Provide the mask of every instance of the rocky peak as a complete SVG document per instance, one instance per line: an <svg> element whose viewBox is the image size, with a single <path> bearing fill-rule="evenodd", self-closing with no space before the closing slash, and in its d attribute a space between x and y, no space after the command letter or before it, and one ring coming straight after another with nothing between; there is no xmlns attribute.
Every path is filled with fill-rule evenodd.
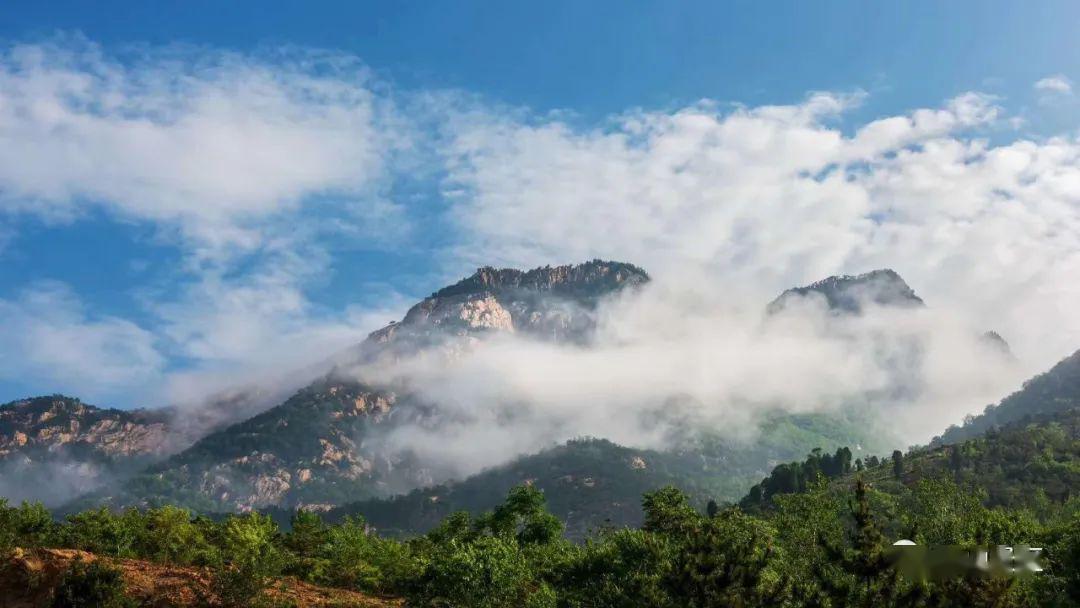
<svg viewBox="0 0 1080 608"><path fill-rule="evenodd" d="M576 341L584 341L593 326L591 311L602 297L650 281L644 270L627 263L594 260L579 265L547 266L525 271L514 269L479 268L472 276L437 291L411 308L400 323L393 323L371 334L364 345L365 356L384 353L391 346L412 349L429 346L449 336L472 336L494 331L521 332L546 339Z"/></svg>
<svg viewBox="0 0 1080 608"><path fill-rule="evenodd" d="M498 269L491 267L481 267L471 276L432 294L432 298L487 292L498 294L513 291L545 292L550 294L578 299L598 297L630 285L637 285L649 281L649 276L644 270L631 264L596 259L578 265L547 266L525 271L508 268Z"/></svg>
<svg viewBox="0 0 1080 608"><path fill-rule="evenodd" d="M980 335L980 342L988 348L1004 356L1012 358L1013 356L1010 346L1004 338L995 331L987 331Z"/></svg>
<svg viewBox="0 0 1080 608"><path fill-rule="evenodd" d="M58 395L50 395L15 401L0 406L0 459L19 454L26 458L31 452L45 451L54 452L70 445L90 450L104 457L156 454L164 448L167 416L159 413L140 410L129 411L100 408L82 403L79 399Z"/></svg>
<svg viewBox="0 0 1080 608"><path fill-rule="evenodd" d="M781 311L794 298L818 294L824 297L831 312L859 314L867 303L884 306L903 307L918 307L925 306L923 300L917 296L912 288L892 269L878 269L863 274L832 276L806 286L788 289L768 305L767 311L771 314Z"/></svg>

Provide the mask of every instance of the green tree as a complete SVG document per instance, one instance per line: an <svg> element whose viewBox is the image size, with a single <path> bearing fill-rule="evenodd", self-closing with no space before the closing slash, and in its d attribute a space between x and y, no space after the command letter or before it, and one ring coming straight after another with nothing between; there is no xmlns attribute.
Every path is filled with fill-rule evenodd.
<svg viewBox="0 0 1080 608"><path fill-rule="evenodd" d="M683 535L696 528L699 522L700 516L690 504L688 496L680 490L672 486L668 486L645 494L642 501L644 516L643 530L652 532Z"/></svg>
<svg viewBox="0 0 1080 608"><path fill-rule="evenodd" d="M156 561L184 565L196 564L201 565L210 565L219 561L218 550L213 547L205 536L203 527L194 522L191 514L188 510L171 506L149 509L142 517L144 525L138 528L140 533L136 545L136 551L142 557Z"/></svg>
<svg viewBox="0 0 1080 608"><path fill-rule="evenodd" d="M920 588L904 584L885 552L885 541L870 505L870 489L861 478L856 481L854 500L849 503L849 512L854 524L847 536L846 546L835 546L823 538L822 542L828 557L829 566L818 573L821 588L835 605L867 608L900 605L913 605L919 598Z"/></svg>
<svg viewBox="0 0 1080 608"><path fill-rule="evenodd" d="M283 556L275 541L278 534L277 526L269 516L255 513L242 516L230 516L224 525L221 551L223 563L216 573L213 583L213 588L221 603L227 606L248 606L259 599L271 578L279 574L283 565Z"/></svg>
<svg viewBox="0 0 1080 608"><path fill-rule="evenodd" d="M692 608L708 608L779 605L788 599L789 584L782 572L783 555L775 543L775 530L767 523L742 513L736 509L729 509L712 518L703 520L699 528L689 535L674 557L673 566L665 580L665 585L674 605Z"/></svg>

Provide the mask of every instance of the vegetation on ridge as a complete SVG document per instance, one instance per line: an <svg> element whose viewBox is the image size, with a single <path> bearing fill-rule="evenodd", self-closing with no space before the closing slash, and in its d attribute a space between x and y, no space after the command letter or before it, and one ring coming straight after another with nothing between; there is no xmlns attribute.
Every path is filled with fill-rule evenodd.
<svg viewBox="0 0 1080 608"><path fill-rule="evenodd" d="M548 511L544 493L529 485L511 488L505 501L483 514L451 513L426 534L403 540L384 538L355 516L332 525L313 512L296 511L286 532L265 515L250 513L213 521L173 507L115 513L104 509L75 514L58 524L39 504L0 508L1 547L69 547L117 557L139 557L168 563L204 565L212 569L217 597L239 606L261 601L265 587L282 574L324 585L404 597L408 606L505 607L650 607L861 606L890 607L983 606L987 607L1072 606L1080 602L1080 498L1072 494L1075 483L1041 493L1027 490L1078 471L1080 414L1072 411L1007 429L961 446L918 450L886 459L851 460L850 449L812 453L806 461L778 467L758 488L770 488L743 507L712 505L703 514L684 492L670 486L646 493L642 500L643 518L639 526L603 528L577 544L564 539L562 522ZM888 545L902 537L927 545L1029 545L1045 547L1045 571L1028 577L993 576L971 572L940 581L908 579L888 564ZM801 480L784 486L794 469Z"/></svg>

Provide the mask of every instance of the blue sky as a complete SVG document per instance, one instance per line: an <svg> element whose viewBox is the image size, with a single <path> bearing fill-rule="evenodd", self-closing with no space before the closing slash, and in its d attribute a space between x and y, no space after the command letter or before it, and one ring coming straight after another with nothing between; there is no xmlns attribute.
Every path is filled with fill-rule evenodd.
<svg viewBox="0 0 1080 608"><path fill-rule="evenodd" d="M1073 319L1063 281L1077 260L1070 234L1080 186L1069 172L1076 148L1080 9L1075 3L925 2L439 3L11 2L1 15L0 181L0 401L59 391L122 407L196 399L233 381L252 381L316 361L401 313L410 303L481 263L525 265L620 257L657 271L696 264L716 280L754 284L748 302L796 282L877 264L900 267L937 301L959 308L981 304L975 294L1039 293L1041 299L1000 296L977 313L1020 336L1010 340L1040 365L1080 342L1080 320ZM1035 314L1046 326L1024 325Z"/></svg>

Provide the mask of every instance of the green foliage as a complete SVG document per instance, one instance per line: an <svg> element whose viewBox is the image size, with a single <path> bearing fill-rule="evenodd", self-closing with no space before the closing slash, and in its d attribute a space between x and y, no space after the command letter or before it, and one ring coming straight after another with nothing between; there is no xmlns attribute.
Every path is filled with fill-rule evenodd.
<svg viewBox="0 0 1080 608"><path fill-rule="evenodd" d="M691 608L706 608L745 605L776 605L788 596L789 584L783 570L784 554L775 544L776 531L770 524L733 509L700 521L698 526L684 540L680 551L676 552L671 570L663 582L674 604Z"/></svg>
<svg viewBox="0 0 1080 608"><path fill-rule="evenodd" d="M634 606L667 606L669 598L664 585L665 577L670 573L678 545L676 541L664 535L638 530L607 531L597 539L591 540L576 552L559 571L556 579L562 602L568 606L587 608Z"/></svg>
<svg viewBox="0 0 1080 608"><path fill-rule="evenodd" d="M252 513L242 516L230 516L224 524L221 549L223 563L216 573L213 583L214 592L225 606L248 606L260 596L271 578L279 574L284 564L284 555L278 543L278 527L268 516Z"/></svg>
<svg viewBox="0 0 1080 608"><path fill-rule="evenodd" d="M6 550L15 546L50 546L58 541L61 530L54 520L50 512L40 503L22 502L19 507L9 507L6 499L0 498L0 550Z"/></svg>
<svg viewBox="0 0 1080 608"><path fill-rule="evenodd" d="M505 501L491 511L473 519L466 513L455 514L414 545L418 577L403 586L412 604L427 606L497 607L506 606L555 607L556 593L551 583L571 552L570 545L561 537L562 523L547 511L543 493L531 486L518 486L510 490Z"/></svg>
<svg viewBox="0 0 1080 608"><path fill-rule="evenodd" d="M752 487L748 494L740 503L745 510L754 511L768 504L774 496L805 491L819 479L833 479L852 473L852 453L848 447L837 448L834 456L815 448L805 461L782 464L775 467L768 477Z"/></svg>
<svg viewBox="0 0 1080 608"><path fill-rule="evenodd" d="M220 559L218 549L211 544L207 538L207 534L213 534L213 524L207 520L193 520L190 512L185 509L168 506L148 510L143 516L144 526L137 542L136 550L139 555L156 561L185 565L208 565L217 563Z"/></svg>
<svg viewBox="0 0 1080 608"><path fill-rule="evenodd" d="M117 569L109 566L99 560L91 562L75 561L63 575L53 595L52 608L133 608L139 605L135 600L125 595L125 585L122 573Z"/></svg>
<svg viewBox="0 0 1080 608"><path fill-rule="evenodd" d="M86 511L68 516L67 520L69 524L65 529L65 544L72 547L96 553L120 557L131 557L135 555L134 547L141 533L142 522L137 510L122 514L117 514L104 507L94 510Z"/></svg>
<svg viewBox="0 0 1080 608"><path fill-rule="evenodd" d="M896 460L871 456L853 463L850 450L812 451L806 460L777 466L738 507L709 504L671 485L642 493L639 527L604 527L578 545L565 540L563 522L549 511L548 496L537 484L509 487L503 500L480 514L444 512L428 534L403 541L382 536L358 516L329 523L315 512L293 512L288 533L282 534L267 515L230 516L218 523L172 507L114 512L102 508L75 514L58 524L40 505L0 506L0 539L5 545L77 547L108 555L214 566L214 590L226 606L265 605L264 587L282 572L319 584L406 597L410 606L439 607L652 608L802 606L871 606L875 608L970 606L1003 608L1080 606L1080 497L1074 495L1080 452L1080 412L1070 410L1045 421L1001 429L988 436L946 448L915 449ZM892 569L888 547L898 538L910 538L922 545L1032 545L1046 547L1046 571L1028 578L997 577L972 573L942 581L907 580ZM108 574L95 573L90 584L78 573L65 585L110 587ZM603 445L585 441L579 448L605 454Z"/></svg>
<svg viewBox="0 0 1080 608"><path fill-rule="evenodd" d="M656 491L645 494L642 501L645 514L645 520L641 528L646 531L670 534L688 534L697 527L699 516L690 504L687 495L676 488L669 486Z"/></svg>
<svg viewBox="0 0 1080 608"><path fill-rule="evenodd" d="M483 536L467 543L453 541L435 548L409 599L417 605L432 606L488 608L512 606L541 605L531 603L532 597L541 587L534 579L532 571L526 558L512 539L492 536ZM546 598L545 592L538 600Z"/></svg>

